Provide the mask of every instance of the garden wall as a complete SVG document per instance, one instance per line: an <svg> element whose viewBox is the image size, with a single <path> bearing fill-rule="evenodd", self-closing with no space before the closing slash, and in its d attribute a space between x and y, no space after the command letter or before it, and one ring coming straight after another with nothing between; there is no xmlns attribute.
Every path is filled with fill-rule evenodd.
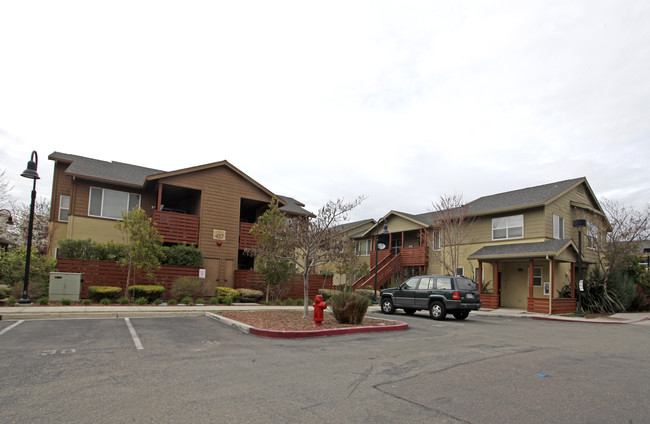
<svg viewBox="0 0 650 424"><path fill-rule="evenodd" d="M87 290L89 286L111 286L120 287L125 291L128 268L119 266L116 262L66 258L57 258L57 270L60 272L82 273L81 298L87 298ZM136 284L153 284L165 287L165 292L163 299L169 299L172 283L177 277L184 276L199 276L199 268L191 267L162 265L160 269L154 272L154 278L149 278L145 273L140 271L136 273Z"/></svg>
<svg viewBox="0 0 650 424"><path fill-rule="evenodd" d="M234 289L245 288L255 289L265 291L266 283L263 277L257 272L250 270L235 270ZM309 298L314 299L320 289L332 289L333 276L324 277L323 275L314 274L309 276ZM294 299L303 299L304 295L304 283L302 274L296 274L287 284L289 285L288 292L281 300L289 298Z"/></svg>

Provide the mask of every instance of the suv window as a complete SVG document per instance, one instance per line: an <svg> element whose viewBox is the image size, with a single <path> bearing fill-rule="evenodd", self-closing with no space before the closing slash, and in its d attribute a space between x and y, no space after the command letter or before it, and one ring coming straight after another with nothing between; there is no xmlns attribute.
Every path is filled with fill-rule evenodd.
<svg viewBox="0 0 650 424"><path fill-rule="evenodd" d="M460 290L469 290L473 291L478 289L477 288L475 284L472 280L465 278L457 278L456 281L457 289Z"/></svg>
<svg viewBox="0 0 650 424"><path fill-rule="evenodd" d="M405 282L403 286L403 289L409 289L413 290L416 289L418 282L420 278L418 277L413 277Z"/></svg>
<svg viewBox="0 0 650 424"><path fill-rule="evenodd" d="M431 277L422 277L419 284L418 289L421 290L430 290L434 289L435 285L435 279Z"/></svg>
<svg viewBox="0 0 650 424"><path fill-rule="evenodd" d="M451 277L438 277L437 280L436 284L436 288L439 290L452 290Z"/></svg>

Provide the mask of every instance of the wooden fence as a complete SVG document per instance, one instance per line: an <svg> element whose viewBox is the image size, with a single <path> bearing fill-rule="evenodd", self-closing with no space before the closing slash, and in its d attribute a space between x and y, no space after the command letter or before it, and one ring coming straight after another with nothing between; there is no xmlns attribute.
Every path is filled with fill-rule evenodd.
<svg viewBox="0 0 650 424"><path fill-rule="evenodd" d="M124 267L120 267L116 262L65 258L57 258L57 270L61 272L82 273L82 280L80 298L87 298L87 290L89 286L109 286L120 287L125 291L128 268ZM199 276L199 268L191 267L162 265L160 269L154 272L154 278L149 278L144 272L138 271L135 280L137 285L153 284L165 287L165 292L163 299L169 299L172 284L175 278L182 276Z"/></svg>
<svg viewBox="0 0 650 424"><path fill-rule="evenodd" d="M255 289L265 291L266 283L261 274L251 270L235 270L234 287L236 289L242 288ZM309 276L309 298L314 299L320 289L332 289L332 277L314 274ZM281 296L281 301L288 298L295 299L304 299L304 284L302 275L296 274L288 283L288 289L285 295Z"/></svg>

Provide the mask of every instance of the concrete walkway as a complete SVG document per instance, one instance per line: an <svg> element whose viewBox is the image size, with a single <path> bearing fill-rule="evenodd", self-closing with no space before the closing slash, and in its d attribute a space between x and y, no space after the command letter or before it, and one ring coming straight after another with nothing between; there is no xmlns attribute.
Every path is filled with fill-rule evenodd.
<svg viewBox="0 0 650 424"><path fill-rule="evenodd" d="M17 305L10 307L0 307L0 320L50 319L87 319L110 318L166 317L179 316L202 316L208 313L230 310L280 309L291 309L302 310L303 306L264 306L257 304L212 305L198 306L139 306L135 305L123 306L55 306ZM621 313L610 316L586 317L581 318L535 313L530 313L519 309L501 308L492 310L486 309L472 312L470 316L480 316L514 318L521 318L588 323L626 324L643 323L650 325L650 313ZM368 312L374 316L385 316L379 312L379 305L371 305ZM402 314L398 311L395 315L384 317L398 320Z"/></svg>

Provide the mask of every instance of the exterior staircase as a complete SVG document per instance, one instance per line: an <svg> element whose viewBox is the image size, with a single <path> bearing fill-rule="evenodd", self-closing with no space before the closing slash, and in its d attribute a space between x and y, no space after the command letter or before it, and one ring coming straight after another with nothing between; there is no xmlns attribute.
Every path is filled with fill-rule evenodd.
<svg viewBox="0 0 650 424"><path fill-rule="evenodd" d="M352 286L353 289L360 289L369 286L374 286L375 276L375 270L377 270L377 287L380 287L388 281L389 281L392 276L399 271L402 260L401 252L396 255L394 256L388 256L379 262L375 267L371 268L370 272L356 281Z"/></svg>

